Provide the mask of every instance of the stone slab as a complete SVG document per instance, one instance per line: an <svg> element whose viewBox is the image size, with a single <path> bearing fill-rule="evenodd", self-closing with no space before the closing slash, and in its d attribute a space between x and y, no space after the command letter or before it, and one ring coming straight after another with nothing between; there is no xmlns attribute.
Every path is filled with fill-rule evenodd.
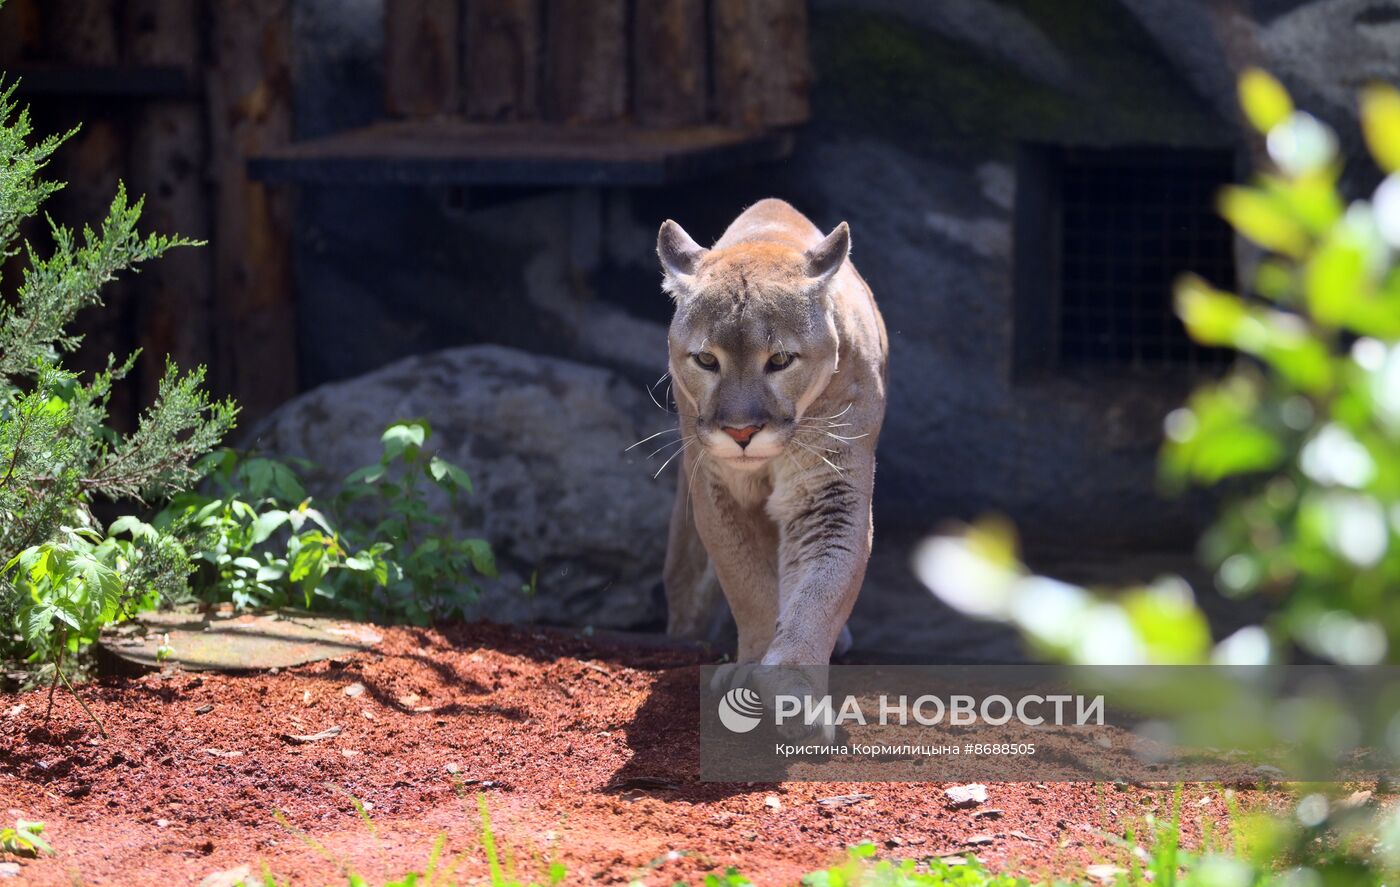
<svg viewBox="0 0 1400 887"><path fill-rule="evenodd" d="M367 650L383 638L372 627L343 620L286 612L248 614L181 612L143 613L138 619L104 635L98 647L120 669L137 671L171 667L192 671L248 672L284 668ZM158 656L158 649L167 644L174 652L162 661Z"/></svg>

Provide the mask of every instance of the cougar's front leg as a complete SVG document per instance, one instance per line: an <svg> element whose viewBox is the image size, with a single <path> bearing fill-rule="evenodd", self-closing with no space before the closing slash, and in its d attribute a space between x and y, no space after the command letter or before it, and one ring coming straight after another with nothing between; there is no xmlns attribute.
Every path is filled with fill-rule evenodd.
<svg viewBox="0 0 1400 887"><path fill-rule="evenodd" d="M734 618L738 634L738 664L756 663L762 659L774 636L778 610L778 529L760 506L744 507L718 482L710 482L702 490L697 488L692 501L696 527Z"/></svg>
<svg viewBox="0 0 1400 887"><path fill-rule="evenodd" d="M765 665L828 665L832 651L853 607L863 581L871 546L871 494L873 470L857 477L853 470L841 475L825 474L806 481L776 503L775 513L780 531L779 554L779 610L774 636L761 661Z"/></svg>
<svg viewBox="0 0 1400 887"><path fill-rule="evenodd" d="M722 593L710 563L710 558L698 533L687 480L690 475L688 470L677 471L678 483L671 521L663 575L667 604L667 632L673 636L701 640L718 640L723 626L723 608Z"/></svg>

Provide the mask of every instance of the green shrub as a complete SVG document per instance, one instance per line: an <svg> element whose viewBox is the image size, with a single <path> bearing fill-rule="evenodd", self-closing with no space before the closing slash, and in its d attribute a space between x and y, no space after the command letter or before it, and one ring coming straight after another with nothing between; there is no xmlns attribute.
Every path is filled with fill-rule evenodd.
<svg viewBox="0 0 1400 887"><path fill-rule="evenodd" d="M196 566L192 593L206 602L230 601L240 608L297 606L335 610L359 617L420 623L462 615L481 592L475 577L495 577L496 569L491 546L480 538L452 539L441 535L445 519L430 510L425 493L434 484L455 499L473 488L465 471L425 449L432 433L427 421L416 420L391 424L381 435L382 459L347 476L325 510L315 507L292 466L264 457L242 457L230 449L211 454L201 466L209 473L211 493L194 491L177 494L153 522L160 532L195 539L190 555Z"/></svg>
<svg viewBox="0 0 1400 887"><path fill-rule="evenodd" d="M99 498L136 506L184 490L199 479L195 463L233 427L236 408L229 402L212 402L203 389L203 368L184 374L169 365L157 395L130 435L118 435L105 425L111 387L132 369L135 354L85 382L61 366L62 357L81 343L68 329L78 311L101 305L100 289L120 272L192 242L181 238L137 234L142 202L130 203L120 187L101 227L75 233L50 221L53 249L46 257L21 240L21 227L61 185L41 180L38 175L67 136L52 136L32 143L29 115L13 101L15 86L0 87L0 262L24 255L23 280L0 303L0 655L20 653L34 660L56 661L94 639L103 626L122 617L133 605L148 605L183 584L188 565L180 541L130 517L104 528L91 507Z"/></svg>

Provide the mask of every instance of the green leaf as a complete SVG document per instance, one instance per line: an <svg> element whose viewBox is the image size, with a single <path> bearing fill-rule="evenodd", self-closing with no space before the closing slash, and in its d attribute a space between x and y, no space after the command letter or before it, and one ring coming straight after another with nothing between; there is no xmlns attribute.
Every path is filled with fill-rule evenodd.
<svg viewBox="0 0 1400 887"><path fill-rule="evenodd" d="M271 498L288 505L299 502L306 498L306 491L296 476L288 467L277 461L265 458L248 459L242 466L240 472L245 479L246 489L254 499Z"/></svg>
<svg viewBox="0 0 1400 887"><path fill-rule="evenodd" d="M282 579L287 573L287 565L284 560L277 562L270 562L259 566L255 577L258 582L263 583L271 582Z"/></svg>
<svg viewBox="0 0 1400 887"><path fill-rule="evenodd" d="M50 632L54 618L58 615L56 607L51 604L46 604L29 610L22 618L22 632L27 641L33 644L39 644Z"/></svg>
<svg viewBox="0 0 1400 887"><path fill-rule="evenodd" d="M301 540L301 546L296 552L291 561L289 578L293 582L301 582L314 573L324 557L325 551L322 538L320 533L313 531L306 534Z"/></svg>
<svg viewBox="0 0 1400 887"><path fill-rule="evenodd" d="M1240 378L1234 378L1213 386L1203 387L1193 394L1188 407L1175 411L1167 419L1167 441L1163 451L1162 470L1167 480L1177 482L1192 480L1207 484L1214 484L1228 477L1275 468L1284 455L1283 446L1276 436L1256 422L1256 412L1259 407L1259 394L1255 386Z"/></svg>
<svg viewBox="0 0 1400 887"><path fill-rule="evenodd" d="M41 853L53 854L53 848L40 836L45 828L44 822L18 820L14 828L0 829L0 851L20 856L36 856Z"/></svg>
<svg viewBox="0 0 1400 887"><path fill-rule="evenodd" d="M1222 190L1219 200L1219 211L1241 235L1268 249L1294 257L1302 257L1308 246L1308 232L1290 215L1277 199L1259 190L1236 186L1229 186Z"/></svg>
<svg viewBox="0 0 1400 887"><path fill-rule="evenodd" d="M244 481L243 486L253 498L261 498L267 496L271 493L273 485L273 464L270 460L261 458L248 459L239 469Z"/></svg>
<svg viewBox="0 0 1400 887"><path fill-rule="evenodd" d="M1239 100L1246 117L1254 128L1262 134L1266 134L1293 113L1293 104L1286 90L1278 80L1260 68L1248 68L1241 75L1238 86Z"/></svg>
<svg viewBox="0 0 1400 887"><path fill-rule="evenodd" d="M144 522L134 516L129 515L118 518L108 526L108 534L113 535L124 533L129 533L133 539L150 542L155 541L159 538L159 534L152 525Z"/></svg>
<svg viewBox="0 0 1400 887"><path fill-rule="evenodd" d="M1235 347L1240 340L1249 336L1247 329L1253 322L1242 301L1234 295L1216 290L1202 279L1193 275L1186 275L1178 282L1176 290L1176 310L1193 339L1205 345ZM1261 333L1255 332L1255 338L1262 338Z"/></svg>
<svg viewBox="0 0 1400 887"><path fill-rule="evenodd" d="M272 462L272 486L275 496L281 501L289 504L304 501L307 497L307 492L293 471L285 465L279 462Z"/></svg>
<svg viewBox="0 0 1400 887"><path fill-rule="evenodd" d="M251 545L258 545L265 541L277 530L290 521L288 512L280 510L271 510L258 515L252 526L250 541Z"/></svg>
<svg viewBox="0 0 1400 887"><path fill-rule="evenodd" d="M375 566L374 558L365 553L358 553L346 558L343 562L343 566L351 570L361 572L368 572L374 570Z"/></svg>
<svg viewBox="0 0 1400 887"><path fill-rule="evenodd" d="M1309 259L1304 274L1304 288L1309 308L1315 319L1330 326L1337 327L1346 325L1357 304L1365 298L1367 286L1366 273L1366 256L1364 248L1349 238L1335 236L1327 240Z"/></svg>
<svg viewBox="0 0 1400 887"><path fill-rule="evenodd" d="M387 466L383 464L373 464L356 470L346 477L344 484L348 486L359 484L373 484L382 478L387 472Z"/></svg>
<svg viewBox="0 0 1400 887"><path fill-rule="evenodd" d="M450 494L454 495L460 491L471 493L473 489L471 480L467 473L459 467L434 455L429 464L428 471L430 476L436 483Z"/></svg>
<svg viewBox="0 0 1400 887"><path fill-rule="evenodd" d="M1210 630L1203 613L1196 606L1184 582L1177 580L1154 587L1132 591L1122 598L1121 606L1136 634L1147 650L1149 661L1158 664L1192 664L1206 660L1211 644Z"/></svg>
<svg viewBox="0 0 1400 887"><path fill-rule="evenodd" d="M1384 172L1393 173L1400 171L1400 91L1388 84L1375 83L1362 90L1360 106L1363 132L1371 154Z"/></svg>
<svg viewBox="0 0 1400 887"><path fill-rule="evenodd" d="M427 423L421 420L391 424L382 434L381 441L383 448L383 461L387 463L406 454L414 455L424 443L429 432Z"/></svg>
<svg viewBox="0 0 1400 887"><path fill-rule="evenodd" d="M491 546L486 540L477 538L462 540L461 545L469 557L475 570L483 576L494 577L498 576L498 571Z"/></svg>
<svg viewBox="0 0 1400 887"><path fill-rule="evenodd" d="M313 522L328 534L334 535L335 531L321 511L303 504L296 512Z"/></svg>

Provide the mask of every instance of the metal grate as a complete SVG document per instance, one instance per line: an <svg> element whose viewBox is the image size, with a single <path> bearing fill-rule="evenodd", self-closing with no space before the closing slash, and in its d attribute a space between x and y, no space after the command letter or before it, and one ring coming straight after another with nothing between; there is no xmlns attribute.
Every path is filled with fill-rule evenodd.
<svg viewBox="0 0 1400 887"><path fill-rule="evenodd" d="M1060 150L1055 170L1058 212L1058 364L1063 367L1213 368L1227 361L1228 351L1204 348L1191 341L1172 308L1171 283L1183 272L1192 271L1218 286L1232 288L1235 284L1233 233L1213 208L1219 188L1234 179L1234 160L1229 151L1167 148L1075 149Z"/></svg>

